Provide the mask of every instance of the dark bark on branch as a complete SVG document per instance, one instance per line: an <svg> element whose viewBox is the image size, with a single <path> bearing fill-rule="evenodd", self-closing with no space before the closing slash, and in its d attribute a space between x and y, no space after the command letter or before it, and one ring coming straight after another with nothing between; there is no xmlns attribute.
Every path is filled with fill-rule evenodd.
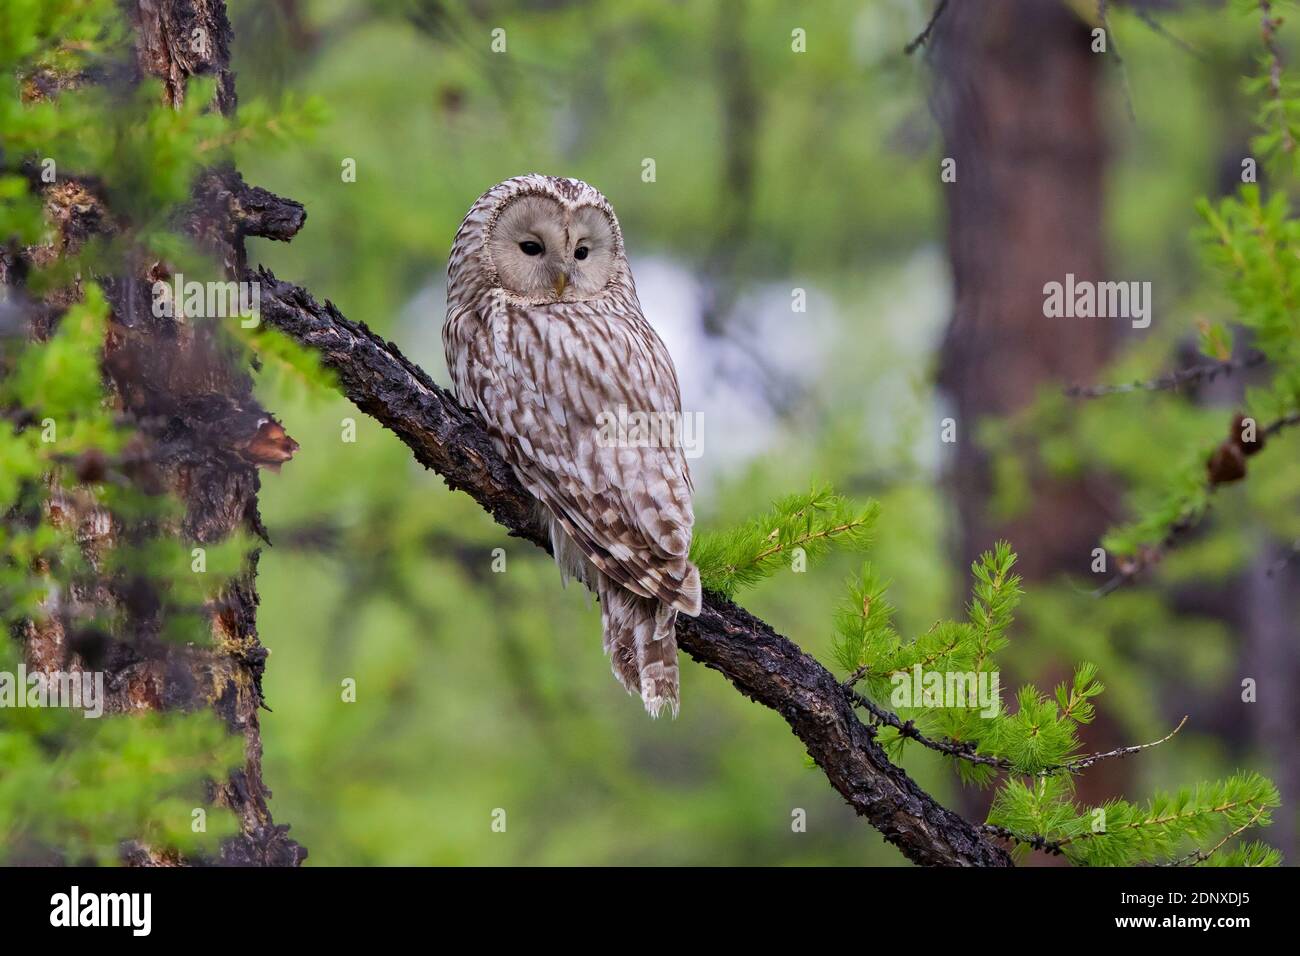
<svg viewBox="0 0 1300 956"><path fill-rule="evenodd" d="M694 659L720 672L749 698L780 713L846 801L910 859L922 865L1010 866L1011 858L980 829L934 802L902 769L894 766L853 711L850 697L827 669L769 626L731 602L709 593L699 618L678 617L678 642ZM324 364L336 373L345 396L407 443L418 461L440 474L452 489L466 491L512 534L549 550L548 542L535 521L535 503L494 448L483 426L394 346L363 326L347 320L328 302L320 306L304 289L277 280L269 271L261 270L247 277L261 283L261 320L318 352Z"/></svg>

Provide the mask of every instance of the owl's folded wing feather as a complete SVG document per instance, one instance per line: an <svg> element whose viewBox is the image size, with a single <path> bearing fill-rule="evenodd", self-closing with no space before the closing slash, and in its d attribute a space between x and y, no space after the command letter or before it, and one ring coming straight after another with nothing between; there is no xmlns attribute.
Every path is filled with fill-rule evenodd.
<svg viewBox="0 0 1300 956"><path fill-rule="evenodd" d="M493 310L463 367L477 411L506 448L507 457L528 489L548 507L586 556L601 572L631 591L696 615L700 606L699 574L688 559L693 517L689 471L682 447L677 442L650 443L638 448L609 442L608 423L620 413L680 413L680 398L671 360L662 342L640 315L616 316L575 302L529 309L512 306Z"/></svg>

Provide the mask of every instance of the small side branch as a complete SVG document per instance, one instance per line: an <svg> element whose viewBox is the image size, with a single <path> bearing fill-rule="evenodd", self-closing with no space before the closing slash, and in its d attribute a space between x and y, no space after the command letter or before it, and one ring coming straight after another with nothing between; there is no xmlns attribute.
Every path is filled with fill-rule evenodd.
<svg viewBox="0 0 1300 956"><path fill-rule="evenodd" d="M1185 715L1174 729L1168 734L1158 740L1143 744L1117 748L1109 751L1096 753L1084 757L1069 761L1058 767L1050 768L1053 772L1060 771L1065 771L1076 774L1103 760L1131 755L1161 745L1174 737L1184 727L1189 717Z"/></svg>
<svg viewBox="0 0 1300 956"><path fill-rule="evenodd" d="M1282 104L1283 97L1282 82L1282 60L1280 48L1277 39L1277 30L1281 24L1281 18L1273 16L1271 0L1259 0L1258 5L1261 16L1261 36L1269 58L1269 84L1268 95L1278 106L1282 150L1288 154L1294 151L1295 143Z"/></svg>
<svg viewBox="0 0 1300 956"><path fill-rule="evenodd" d="M868 711L878 724L894 728L900 735L934 751L972 764L990 766L1006 772L1018 772L1008 759L976 753L978 742L931 738L920 732L912 720L904 720L894 713L880 706L852 688L851 683L857 679L858 675L841 684L841 688L854 705ZM1143 744L1122 747L1077 758L1061 764L1045 767L1034 775L1042 777L1063 773L1077 774L1103 760L1128 756L1161 745L1174 737L1186 724L1188 717L1184 716L1177 726L1168 734L1158 740Z"/></svg>
<svg viewBox="0 0 1300 956"><path fill-rule="evenodd" d="M1199 50L1182 38L1174 34L1161 24L1148 10L1140 6L1134 6L1131 11L1155 33L1162 37L1187 54L1199 60L1203 60L1204 56Z"/></svg>
<svg viewBox="0 0 1300 956"><path fill-rule="evenodd" d="M1122 88L1124 95L1126 108L1131 122L1136 122L1136 114L1129 82L1127 67L1124 61L1112 31L1109 19L1108 0L1098 0L1097 9L1097 14L1103 28L1109 48L1114 58L1116 66L1120 74Z"/></svg>
<svg viewBox="0 0 1300 956"><path fill-rule="evenodd" d="M1050 840L1040 834L1021 834L1004 827L986 823L982 828L984 832L1002 839L1021 844L1050 855L1062 855L1066 846L1072 842L1097 836L1092 832L1057 840ZM1255 825L1263 816L1267 808L1260 805L1249 820L1224 836L1221 840L1208 850L1197 849L1182 857L1166 862L1144 864L1149 866L1168 867L1193 866L1208 860L1228 843ZM1153 821L1146 820L1130 824L1125 829L1148 825Z"/></svg>
<svg viewBox="0 0 1300 956"><path fill-rule="evenodd" d="M1002 839L1025 845L1035 850L1058 856L1063 853L1063 843L1056 841L1052 841L1040 835L1034 834L1024 835L994 824L985 824L982 828L984 832Z"/></svg>
<svg viewBox="0 0 1300 956"><path fill-rule="evenodd" d="M919 48L927 43L937 23L947 8L949 0L940 0L926 25L920 34L907 44L904 49L904 54L909 56Z"/></svg>
<svg viewBox="0 0 1300 956"><path fill-rule="evenodd" d="M1141 391L1177 391L1183 388L1208 383L1220 377L1263 364L1265 357L1262 353L1253 353L1245 358L1204 364L1183 369L1149 380L1138 380L1131 383L1087 386L1076 385L1065 388L1064 393L1067 397L1089 399Z"/></svg>
<svg viewBox="0 0 1300 956"><path fill-rule="evenodd" d="M1226 835L1216 844L1208 850L1202 850L1198 849L1183 857L1171 862L1154 864L1158 866L1176 867L1193 866L1207 861L1219 850L1233 839L1255 825L1265 813L1266 807L1260 806L1249 820Z"/></svg>
<svg viewBox="0 0 1300 956"><path fill-rule="evenodd" d="M1209 509L1212 497L1221 486L1244 479L1247 473L1246 464L1248 458L1263 451L1267 441L1288 428L1300 425L1300 412L1291 412L1258 429L1253 442L1244 442L1242 438L1243 416L1235 415L1227 437L1207 462L1206 496L1208 502L1202 507L1190 509L1170 525L1164 537L1156 544L1143 547L1138 553L1121 561L1119 572L1091 594L1101 598L1135 579L1157 563L1187 535L1200 525Z"/></svg>
<svg viewBox="0 0 1300 956"><path fill-rule="evenodd" d="M976 753L978 741L961 741L930 738L920 732L911 720L904 721L898 715L878 706L867 697L851 689L848 681L841 686L854 704L868 711L879 724L894 728L902 737L913 740L931 750L975 764L991 766L1003 770L1012 770L1011 764L1006 760Z"/></svg>

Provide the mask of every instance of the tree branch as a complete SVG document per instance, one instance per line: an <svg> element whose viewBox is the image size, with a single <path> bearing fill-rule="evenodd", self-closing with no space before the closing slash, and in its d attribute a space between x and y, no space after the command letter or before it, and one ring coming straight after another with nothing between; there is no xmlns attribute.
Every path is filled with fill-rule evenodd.
<svg viewBox="0 0 1300 956"><path fill-rule="evenodd" d="M1259 0L1258 5L1261 16L1261 36L1268 56L1269 68L1269 97L1279 104L1283 98L1282 81L1282 60L1280 48L1277 39L1277 31L1282 23L1281 17L1273 17L1271 0ZM1290 153L1295 150L1295 143L1284 113L1279 112L1279 130L1283 152Z"/></svg>
<svg viewBox="0 0 1300 956"><path fill-rule="evenodd" d="M1173 523L1159 542L1144 547L1135 554L1122 560L1119 572L1091 593L1098 597L1103 597L1132 581L1161 560L1180 540L1198 527L1211 506L1215 492L1223 485L1241 480L1247 476L1246 463L1249 457L1263 450L1267 441L1286 429L1300 424L1300 412L1290 412L1259 428L1254 442L1244 442L1241 437L1244 416L1238 413L1232 421L1228 436L1207 462L1206 503L1201 507L1188 510Z"/></svg>
<svg viewBox="0 0 1300 956"><path fill-rule="evenodd" d="M728 600L710 592L698 618L678 616L677 635L680 646L696 660L723 674L741 693L781 715L844 799L913 862L924 865L1011 866L1011 857L982 830L933 801L901 768L894 766L873 739L873 730L859 721L845 692L827 669L765 623ZM512 534L549 551L548 540L535 520L536 504L495 449L483 426L394 346L367 328L347 320L328 302L320 306L305 290L278 280L262 268L246 277L261 284L261 321L317 351L324 365L334 370L345 396L403 440L420 463L440 474L451 489L466 491Z"/></svg>
<svg viewBox="0 0 1300 956"><path fill-rule="evenodd" d="M1256 352L1241 359L1226 360L1183 368L1147 381L1140 380L1129 383L1090 386L1074 385L1063 390L1066 397L1083 398L1097 398L1111 395L1145 391L1179 390L1186 386L1194 386L1211 382L1219 377L1261 365L1267 360L1265 354Z"/></svg>
<svg viewBox="0 0 1300 956"><path fill-rule="evenodd" d="M903 737L914 741L926 748L950 757L1012 773L1018 772L1010 759L977 753L978 740L961 741L948 738L937 739L929 737L917 729L913 720L904 720L898 715L882 707L851 687L855 677L839 685L854 705L868 711L880 725L892 727ZM1039 778L1061 773L1077 774L1103 760L1131 755L1163 744L1177 734L1188 721L1185 715L1175 729L1161 739L1148 743L1121 747L1072 759L1060 764L1046 766L1034 774Z"/></svg>
<svg viewBox="0 0 1300 956"><path fill-rule="evenodd" d="M920 34L908 43L904 49L904 55L910 56L917 49L927 43L935 27L948 5L949 0L939 0L934 11Z"/></svg>

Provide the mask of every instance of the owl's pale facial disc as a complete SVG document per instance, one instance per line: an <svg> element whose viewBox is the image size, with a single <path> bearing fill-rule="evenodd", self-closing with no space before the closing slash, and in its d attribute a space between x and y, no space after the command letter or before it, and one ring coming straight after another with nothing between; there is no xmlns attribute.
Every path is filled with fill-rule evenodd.
<svg viewBox="0 0 1300 956"><path fill-rule="evenodd" d="M579 301L593 297L604 289L618 268L612 224L603 211L595 206L567 207L548 196L526 195L513 201L500 212L485 243L502 287L534 304Z"/></svg>

